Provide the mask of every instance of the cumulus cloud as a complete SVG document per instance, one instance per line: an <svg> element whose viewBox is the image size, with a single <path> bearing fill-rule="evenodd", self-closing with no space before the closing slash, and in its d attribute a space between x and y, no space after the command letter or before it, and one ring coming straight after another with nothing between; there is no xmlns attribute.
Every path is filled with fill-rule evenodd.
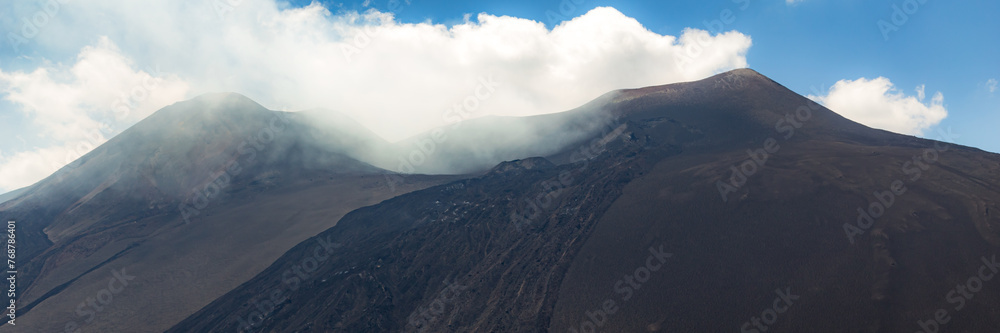
<svg viewBox="0 0 1000 333"><path fill-rule="evenodd" d="M826 96L807 96L845 117L868 126L904 134L920 135L928 128L937 124L948 115L943 96L939 91L926 103L925 86L918 86L915 90L916 96L909 96L896 88L888 78L879 77L874 79L841 80L831 87Z"/></svg>
<svg viewBox="0 0 1000 333"><path fill-rule="evenodd" d="M51 65L41 66L30 72L5 72L0 68L0 91L5 99L20 106L20 111L24 113L45 131L45 135L60 141L69 141L85 139L103 126L101 119L112 120L116 123L128 123L144 118L156 110L185 96L187 92L187 85L176 78L166 79L155 76L156 68L139 69L120 53L116 46L106 38L101 38L97 45L85 47L79 54L74 65L70 66Z"/></svg>
<svg viewBox="0 0 1000 333"><path fill-rule="evenodd" d="M989 79L986 83L987 88L990 93L994 93L997 89L998 83L997 79Z"/></svg>
<svg viewBox="0 0 1000 333"><path fill-rule="evenodd" d="M600 7L548 30L542 22L483 13L450 26L430 22L401 23L390 13L375 10L334 13L318 2L296 9L276 0L244 0L233 8L224 1L205 1L203 5L165 0L153 1L99 0L67 3L30 45L42 55L79 50L76 64L67 68L43 63L30 72L3 73L0 84L6 85L3 97L20 106L62 142L71 141L100 126L99 116L114 112L107 101L149 76L165 77L169 84L149 95L157 97L132 116L140 118L163 104L208 92L229 91L242 93L270 108L285 110L326 108L346 114L392 142L447 124L446 111L470 95L484 78L500 84L472 117L491 115L525 116L569 110L611 90L694 80L747 65L745 55L751 44L750 37L735 31L712 35L703 30L687 29L679 36L656 34L614 8ZM156 66L163 73L154 74L143 68ZM108 16L116 18L114 25L106 24Z"/></svg>

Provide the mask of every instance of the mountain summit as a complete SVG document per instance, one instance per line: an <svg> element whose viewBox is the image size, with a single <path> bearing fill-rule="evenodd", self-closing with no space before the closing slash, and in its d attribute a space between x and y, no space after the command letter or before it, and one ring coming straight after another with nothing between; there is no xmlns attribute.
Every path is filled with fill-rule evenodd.
<svg viewBox="0 0 1000 333"><path fill-rule="evenodd" d="M346 212L454 178L417 176L389 184L388 172L348 156L355 142L372 139L357 128L340 132L332 125L319 130L302 114L270 111L242 95L228 93L206 95L165 107L49 177L0 204L0 219L18 222L18 329L37 331L63 331L65 327L78 327L84 332L123 332L139 327L164 330L259 272L292 246L335 224ZM131 319L124 321L94 320L94 316L106 316L103 304L89 305L86 301L108 286L108 278L115 275L136 277L122 293L113 296L116 313Z"/></svg>

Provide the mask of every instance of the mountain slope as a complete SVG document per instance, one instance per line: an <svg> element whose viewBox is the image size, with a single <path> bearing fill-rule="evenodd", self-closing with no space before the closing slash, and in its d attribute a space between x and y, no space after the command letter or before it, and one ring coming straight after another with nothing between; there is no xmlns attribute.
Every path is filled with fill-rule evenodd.
<svg viewBox="0 0 1000 333"><path fill-rule="evenodd" d="M945 331L987 331L1000 326L1000 298L988 281L957 310L951 289L992 268L984 265L1000 247L1000 156L978 150L871 129L815 104L751 70L737 70L696 82L622 91L600 108L612 120L583 144L550 154L558 167L538 158L504 163L483 176L418 191L349 213L335 226L293 248L263 272L173 327L170 332L208 331L355 332L410 331L453 332L480 331L747 331L829 331L874 332L917 331L945 308L951 321L933 324ZM344 244L329 252L317 247L321 242ZM321 264L304 266L308 259L327 254Z"/></svg>
<svg viewBox="0 0 1000 333"><path fill-rule="evenodd" d="M138 327L161 331L255 274L295 244L331 226L345 213L409 191L436 184L451 178L412 176L389 187L387 172L344 155L346 150L309 136L307 121L294 114L270 111L236 93L203 96L162 109L55 174L34 185L16 199L0 204L0 218L18 221L19 293L18 327L40 331L62 331L66 325L77 325L84 332L126 331ZM132 284L114 296L109 306L84 304L107 287L109 276L136 276ZM356 131L339 135L345 140L360 136ZM337 133L327 133L327 139L339 138Z"/></svg>
<svg viewBox="0 0 1000 333"><path fill-rule="evenodd" d="M27 187L23 187L25 188L21 188L2 194L0 194L0 204L15 198L21 194L23 194L27 189Z"/></svg>

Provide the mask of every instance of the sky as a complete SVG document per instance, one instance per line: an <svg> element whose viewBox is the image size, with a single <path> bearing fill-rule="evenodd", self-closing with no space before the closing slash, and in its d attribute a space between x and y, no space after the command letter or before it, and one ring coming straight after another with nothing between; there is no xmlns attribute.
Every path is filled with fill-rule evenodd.
<svg viewBox="0 0 1000 333"><path fill-rule="evenodd" d="M1000 152L996 128L1000 121L1000 19L1000 2L917 0L727 0L685 1L513 0L489 2L420 0L304 1L246 0L55 0L4 2L0 17L0 193L33 184L164 106L206 93L238 92L275 111L325 108L346 114L392 142L449 123L448 112L486 83L495 90L461 120L491 115L522 116L567 111L612 90L696 80L736 68L751 68L853 120L872 127Z"/></svg>

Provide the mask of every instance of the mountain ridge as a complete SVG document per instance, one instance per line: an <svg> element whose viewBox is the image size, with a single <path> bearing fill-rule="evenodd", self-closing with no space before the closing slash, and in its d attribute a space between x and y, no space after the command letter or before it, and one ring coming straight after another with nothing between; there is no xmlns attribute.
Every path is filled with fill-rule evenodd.
<svg viewBox="0 0 1000 333"><path fill-rule="evenodd" d="M850 121L750 70L741 70L694 82L619 91L605 109L610 120L581 143L544 157L556 168L519 168L516 161L499 164L499 171L418 191L352 212L316 237L346 244L293 290L282 285L281 274L309 255L311 239L288 251L270 267L170 329L169 333L199 330L368 331L586 331L587 327L610 331L709 331L746 330L774 300L776 287L790 299L788 311L766 325L774 331L912 331L938 310L951 282L961 282L981 266L980 257L996 251L1000 217L993 213L1000 201L1000 156L969 148L872 129ZM936 147L947 147L919 179L905 182L910 191L895 195L893 204L856 239L844 231L857 220L857 207L872 207L894 180L904 178L906 162ZM1000 298L993 294L976 294L977 310L964 310L948 328L980 332L999 325ZM720 197L719 182L732 180L731 169L755 163L727 201ZM672 254L655 266L655 252ZM268 298L270 290L282 290L279 298ZM919 286L928 294L908 292Z"/></svg>
<svg viewBox="0 0 1000 333"><path fill-rule="evenodd" d="M0 206L0 218L17 219L25 248L19 286L25 287L20 324L40 330L59 330L76 316L74 305L102 289L113 270L126 269L139 280L103 314L130 320L98 320L83 331L117 331L138 325L179 332L246 328L309 331L523 331L580 329L588 323L612 330L711 331L736 329L781 287L803 298L773 328L789 332L828 326L858 331L905 330L940 305L937 295L907 295L916 285L947 292L948 283L979 267L979 257L997 249L1000 226L1000 156L971 148L877 130L852 122L754 71L741 68L698 81L609 92L574 110L534 117L475 120L445 128L440 141L430 131L399 143L388 143L341 114L320 127L309 113L272 112L240 94L209 94L162 109L66 168ZM909 191L894 198L893 206L859 234L845 233L858 219L856 207L869 207L896 179L911 179L913 157L947 146L921 168L921 178L904 183ZM627 300L616 284L651 255L650 248L671 255ZM321 265L292 284L285 274L310 257L317 260L316 244L336 244ZM983 293L962 316L991 316L999 300ZM426 158L409 173L395 173L396 158L420 151ZM518 140L496 140L494 122L525 129ZM998 323L969 321L949 325L955 329L980 330ZM425 170L449 170L460 175L420 176ZM727 304L700 304L704 291ZM833 313L860 318L845 325ZM604 312L604 320L587 317L597 309ZM615 301L616 312L602 306L608 299ZM734 172L754 162L753 172ZM723 192L719 184L731 184L733 192ZM362 153L385 149L385 156ZM284 296L268 300L276 289Z"/></svg>

